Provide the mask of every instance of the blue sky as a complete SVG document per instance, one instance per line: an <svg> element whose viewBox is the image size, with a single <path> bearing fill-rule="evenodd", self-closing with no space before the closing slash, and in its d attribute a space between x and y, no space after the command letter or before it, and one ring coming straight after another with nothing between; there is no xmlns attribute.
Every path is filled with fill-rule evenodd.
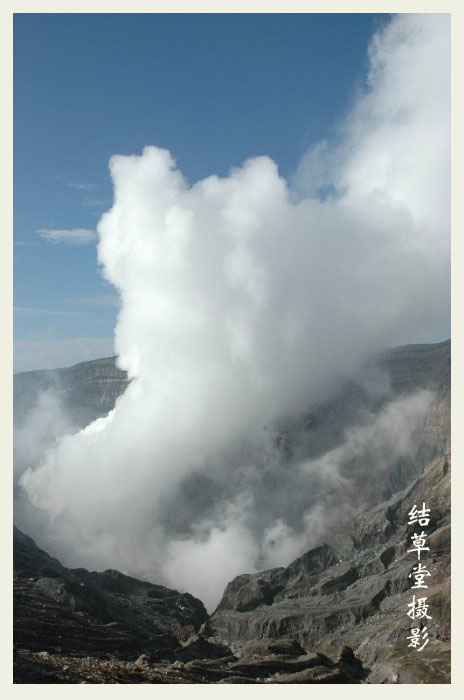
<svg viewBox="0 0 464 700"><path fill-rule="evenodd" d="M117 312L114 289L102 280L97 266L94 231L100 215L111 205L112 193L107 161L114 153L139 153L147 143L169 148L190 183L213 173L223 175L250 156L266 154L275 160L283 177L290 178L310 145L330 136L364 84L369 37L388 16L377 14L249 14L245 15L131 14L19 14L14 19L14 267L16 370L61 366L112 353L112 336Z"/></svg>

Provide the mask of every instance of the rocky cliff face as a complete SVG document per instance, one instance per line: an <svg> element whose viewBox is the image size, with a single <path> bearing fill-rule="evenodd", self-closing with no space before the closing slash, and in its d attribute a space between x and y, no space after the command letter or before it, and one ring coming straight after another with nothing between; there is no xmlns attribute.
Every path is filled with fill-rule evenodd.
<svg viewBox="0 0 464 700"><path fill-rule="evenodd" d="M106 656L113 654L134 658L147 650L163 649L166 644L172 644L170 632L188 625L196 629L208 618L203 604L188 593L184 594L109 570L99 573L80 569L68 570L35 545L32 539L14 527L14 645L33 651L64 654Z"/></svg>
<svg viewBox="0 0 464 700"><path fill-rule="evenodd" d="M109 570L101 573L79 569L69 570L36 546L32 539L14 527L14 683L206 683L210 682L243 683L261 682L282 673L288 678L295 676L291 682L332 683L360 682L368 674L350 650L344 650L338 662L319 654L308 654L295 640L245 645L237 655L228 644L211 640L196 632L208 617L202 603L188 594L183 594Z"/></svg>
<svg viewBox="0 0 464 700"><path fill-rule="evenodd" d="M405 489L386 502L361 515L347 531L341 532L326 544L309 551L286 567L251 575L239 576L227 586L218 608L205 625L204 631L211 639L239 646L250 640L296 640L305 648L336 656L348 645L369 670L369 682L378 682L429 683L449 682L450 664L450 483L449 456L437 459ZM408 648L407 636L413 624L407 614L411 593L411 572L418 559L410 553L412 528L408 526L408 513L416 503L420 507L424 501L431 510L431 520L427 528L429 551L424 559L430 573L427 590L417 594L427 596L432 619L427 621L429 642L421 653Z"/></svg>
<svg viewBox="0 0 464 700"><path fill-rule="evenodd" d="M14 416L15 424L19 426L27 415L35 406L40 392L46 391L53 392L61 401L72 422L79 428L101 416L106 415L114 406L117 397L123 393L128 384L126 373L115 366L116 357L109 357L80 363L69 368L50 370L41 370L19 373L14 375Z"/></svg>

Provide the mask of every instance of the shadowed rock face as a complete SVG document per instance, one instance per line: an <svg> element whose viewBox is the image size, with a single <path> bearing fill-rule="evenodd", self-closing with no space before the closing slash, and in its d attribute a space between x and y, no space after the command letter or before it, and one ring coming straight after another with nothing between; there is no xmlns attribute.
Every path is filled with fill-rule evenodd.
<svg viewBox="0 0 464 700"><path fill-rule="evenodd" d="M152 652L179 646L178 641L170 634L173 630L191 624L195 630L206 620L207 614L203 604L188 593L184 594L126 576L117 571L109 570L102 573L90 572L84 569L67 569L36 546L33 540L14 527L14 641L16 646L34 651L43 651L81 655L92 654L98 656L111 654L122 655L129 659L148 651Z"/></svg>
<svg viewBox="0 0 464 700"><path fill-rule="evenodd" d="M14 652L14 673L15 683L237 683L255 684L268 683L362 683L369 673L349 648L344 649L338 661L334 661L322 654L306 654L303 649L287 648L283 645L266 645L262 643L248 645L245 653L237 656L232 654L230 649L211 644L198 635L183 647L171 653L171 659L160 662L152 656L143 654L133 662L113 658L107 659L58 655L51 655L46 652L35 653L22 649Z"/></svg>

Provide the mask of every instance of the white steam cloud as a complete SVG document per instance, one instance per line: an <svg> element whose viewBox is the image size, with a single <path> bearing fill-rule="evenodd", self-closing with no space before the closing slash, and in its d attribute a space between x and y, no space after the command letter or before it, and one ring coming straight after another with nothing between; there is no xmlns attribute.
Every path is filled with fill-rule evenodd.
<svg viewBox="0 0 464 700"><path fill-rule="evenodd" d="M415 396L347 435L344 444L315 461L287 466L273 443L273 428L284 415L296 415L330 394L372 352L426 335L449 310L449 18L445 15L399 15L374 36L370 46L368 88L346 118L335 148L321 143L304 157L291 190L279 175L276 164L266 156L251 159L224 178L212 176L189 187L168 151L148 146L141 156L114 156L110 162L115 204L100 220L98 256L107 279L117 288L122 300L115 340L118 362L133 380L112 413L73 436L64 436L41 463L20 480L32 504L48 514L49 526L37 539L70 564L99 567L109 566L196 594L211 607L217 602L224 586L234 575L288 562L324 534L331 488L346 488L349 480L340 465L378 444L382 456L395 444L397 457L411 450L411 439L429 403L429 395ZM291 491L307 497L308 508L300 507L300 523L290 523ZM331 192L322 200L316 193Z"/></svg>

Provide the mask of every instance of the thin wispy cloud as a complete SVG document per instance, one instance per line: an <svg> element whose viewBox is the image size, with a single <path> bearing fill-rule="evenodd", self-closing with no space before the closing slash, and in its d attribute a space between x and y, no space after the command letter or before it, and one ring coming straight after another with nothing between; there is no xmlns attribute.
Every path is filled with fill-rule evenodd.
<svg viewBox="0 0 464 700"><path fill-rule="evenodd" d="M106 207L108 203L104 200L98 199L85 199L81 202L83 206L89 209L100 209Z"/></svg>
<svg viewBox="0 0 464 700"><path fill-rule="evenodd" d="M68 186L75 189L92 191L98 189L98 185L94 184L95 183L73 182L69 182Z"/></svg>
<svg viewBox="0 0 464 700"><path fill-rule="evenodd" d="M47 309L31 307L15 306L14 311L15 314L28 315L51 316L68 317L68 316L75 317L82 317L84 314L78 311L58 310Z"/></svg>
<svg viewBox="0 0 464 700"><path fill-rule="evenodd" d="M26 240L28 241L22 240L14 240L13 242L13 246L28 247L33 246L37 246L38 242L34 240Z"/></svg>
<svg viewBox="0 0 464 700"><path fill-rule="evenodd" d="M65 243L75 245L85 244L96 240L97 233L93 230L80 228L70 229L53 229L43 228L37 230L36 233L45 240L52 243Z"/></svg>

